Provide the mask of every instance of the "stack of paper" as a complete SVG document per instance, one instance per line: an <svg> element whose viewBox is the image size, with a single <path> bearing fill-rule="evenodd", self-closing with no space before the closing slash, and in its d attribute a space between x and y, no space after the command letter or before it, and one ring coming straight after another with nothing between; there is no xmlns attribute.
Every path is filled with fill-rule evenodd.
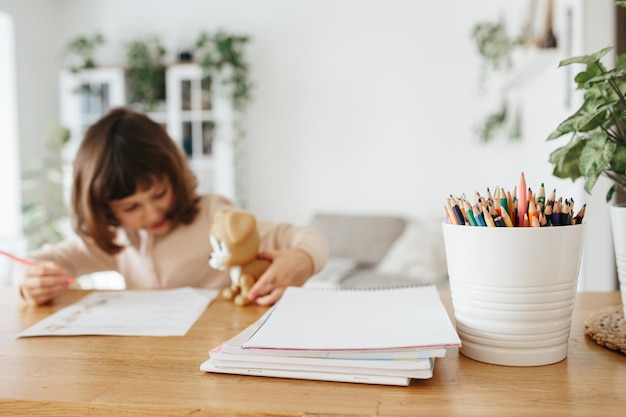
<svg viewBox="0 0 626 417"><path fill-rule="evenodd" d="M242 332L209 352L210 358L201 365L201 370L209 372L391 385L408 385L412 378L424 379L432 377L435 359L446 356L446 348L460 346L460 340L434 286L395 289L369 290L327 290L289 287L274 308Z"/></svg>

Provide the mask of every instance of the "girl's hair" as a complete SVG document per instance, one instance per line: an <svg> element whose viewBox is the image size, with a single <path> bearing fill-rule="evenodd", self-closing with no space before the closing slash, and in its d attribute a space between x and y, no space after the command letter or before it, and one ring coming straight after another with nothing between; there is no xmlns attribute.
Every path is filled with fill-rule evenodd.
<svg viewBox="0 0 626 417"><path fill-rule="evenodd" d="M73 163L73 184L72 189L73 227L80 236L92 238L101 249L110 254L118 253L124 248L114 242L117 228L120 224L109 208L109 201L125 198L139 191L149 188L154 179L169 179L173 195L173 205L166 217L174 222L188 224L192 222L198 212L199 197L195 194L196 180L188 165L186 157L179 146L170 138L163 127L145 115L126 108L113 108L87 130Z"/></svg>

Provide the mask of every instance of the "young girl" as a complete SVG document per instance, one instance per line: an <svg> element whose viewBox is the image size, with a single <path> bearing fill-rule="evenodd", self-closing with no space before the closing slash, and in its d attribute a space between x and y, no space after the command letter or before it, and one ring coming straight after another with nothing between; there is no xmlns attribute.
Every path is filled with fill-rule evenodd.
<svg viewBox="0 0 626 417"><path fill-rule="evenodd" d="M219 209L233 207L232 203L223 196L212 194L197 197L195 190L195 179L179 146L170 138L162 127L144 115L125 108L117 108L110 111L88 129L74 160L72 194L72 223L77 236L55 245L48 245L28 256L36 265L24 268L20 282L20 291L28 304L41 305L66 292L74 277L99 271L114 270L123 274L127 289L153 289L186 286L222 289L230 284L229 272L212 269L207 262L211 251L209 232L215 212ZM311 228L257 221L261 241L260 252L274 261L249 292L248 298L263 306L277 302L287 286L299 286L324 266L328 256L327 242L322 234Z"/></svg>

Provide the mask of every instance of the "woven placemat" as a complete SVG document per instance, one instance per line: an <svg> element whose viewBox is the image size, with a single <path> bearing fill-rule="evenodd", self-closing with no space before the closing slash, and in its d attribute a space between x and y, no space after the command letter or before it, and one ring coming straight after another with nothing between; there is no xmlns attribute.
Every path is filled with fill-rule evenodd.
<svg viewBox="0 0 626 417"><path fill-rule="evenodd" d="M620 351L626 355L626 321L624 318L623 305L615 305L595 314L585 321L585 333L590 337L598 344L612 350Z"/></svg>

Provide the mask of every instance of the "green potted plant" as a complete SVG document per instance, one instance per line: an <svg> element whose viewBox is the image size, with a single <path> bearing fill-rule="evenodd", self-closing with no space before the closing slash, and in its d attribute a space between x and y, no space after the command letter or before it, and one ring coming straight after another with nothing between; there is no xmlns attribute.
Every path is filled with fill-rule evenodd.
<svg viewBox="0 0 626 417"><path fill-rule="evenodd" d="M626 73L626 54L617 56L617 67L608 71L600 59L613 49L609 46L593 54L571 58L561 61L560 66L575 64L583 64L587 67L574 77L578 88L584 90L584 99L581 107L564 121L548 136L548 140L553 140L570 133L569 142L550 153L549 161L554 165L553 174L560 178L571 178L573 181L581 177L585 179L584 190L590 194L599 177L604 175L614 181L605 198L610 201L617 188L622 192L626 191L626 82L619 79Z"/></svg>
<svg viewBox="0 0 626 417"><path fill-rule="evenodd" d="M79 72L80 70L92 68L96 67L96 63L94 57L96 49L106 43L103 34L97 33L91 36L80 36L70 41L67 46L67 50L71 57L73 62L70 66L70 71L75 72Z"/></svg>
<svg viewBox="0 0 626 417"><path fill-rule="evenodd" d="M132 104L144 106L146 111L154 111L160 101L165 99L165 70L164 57L167 51L157 35L145 38L137 39L130 41L127 45L127 60L129 84L129 97Z"/></svg>
<svg viewBox="0 0 626 417"><path fill-rule="evenodd" d="M250 100L252 87L249 77L249 67L244 57L244 48L250 37L239 35L231 35L219 30L216 34L212 35L206 32L200 34L195 45L195 54L198 58L204 76L212 80L220 79L223 84L230 88L233 106L237 111L242 111Z"/></svg>
<svg viewBox="0 0 626 417"><path fill-rule="evenodd" d="M559 66L582 64L586 67L573 78L579 89L584 90L584 99L580 108L560 124L555 131L548 136L548 140L553 140L569 134L569 141L564 145L554 150L549 156L549 160L554 166L553 175L560 178L569 178L573 181L579 178L584 178L584 190L590 195L600 176L608 177L613 183L606 196L607 202L611 202L616 191L620 195L626 195L626 81L621 80L626 73L626 54L618 55L615 68L607 69L600 60L614 48L607 47L593 54L564 59ZM626 205L610 204L610 214L617 265L618 277L621 284L623 303L626 307ZM626 1L616 1L616 5L626 8Z"/></svg>

